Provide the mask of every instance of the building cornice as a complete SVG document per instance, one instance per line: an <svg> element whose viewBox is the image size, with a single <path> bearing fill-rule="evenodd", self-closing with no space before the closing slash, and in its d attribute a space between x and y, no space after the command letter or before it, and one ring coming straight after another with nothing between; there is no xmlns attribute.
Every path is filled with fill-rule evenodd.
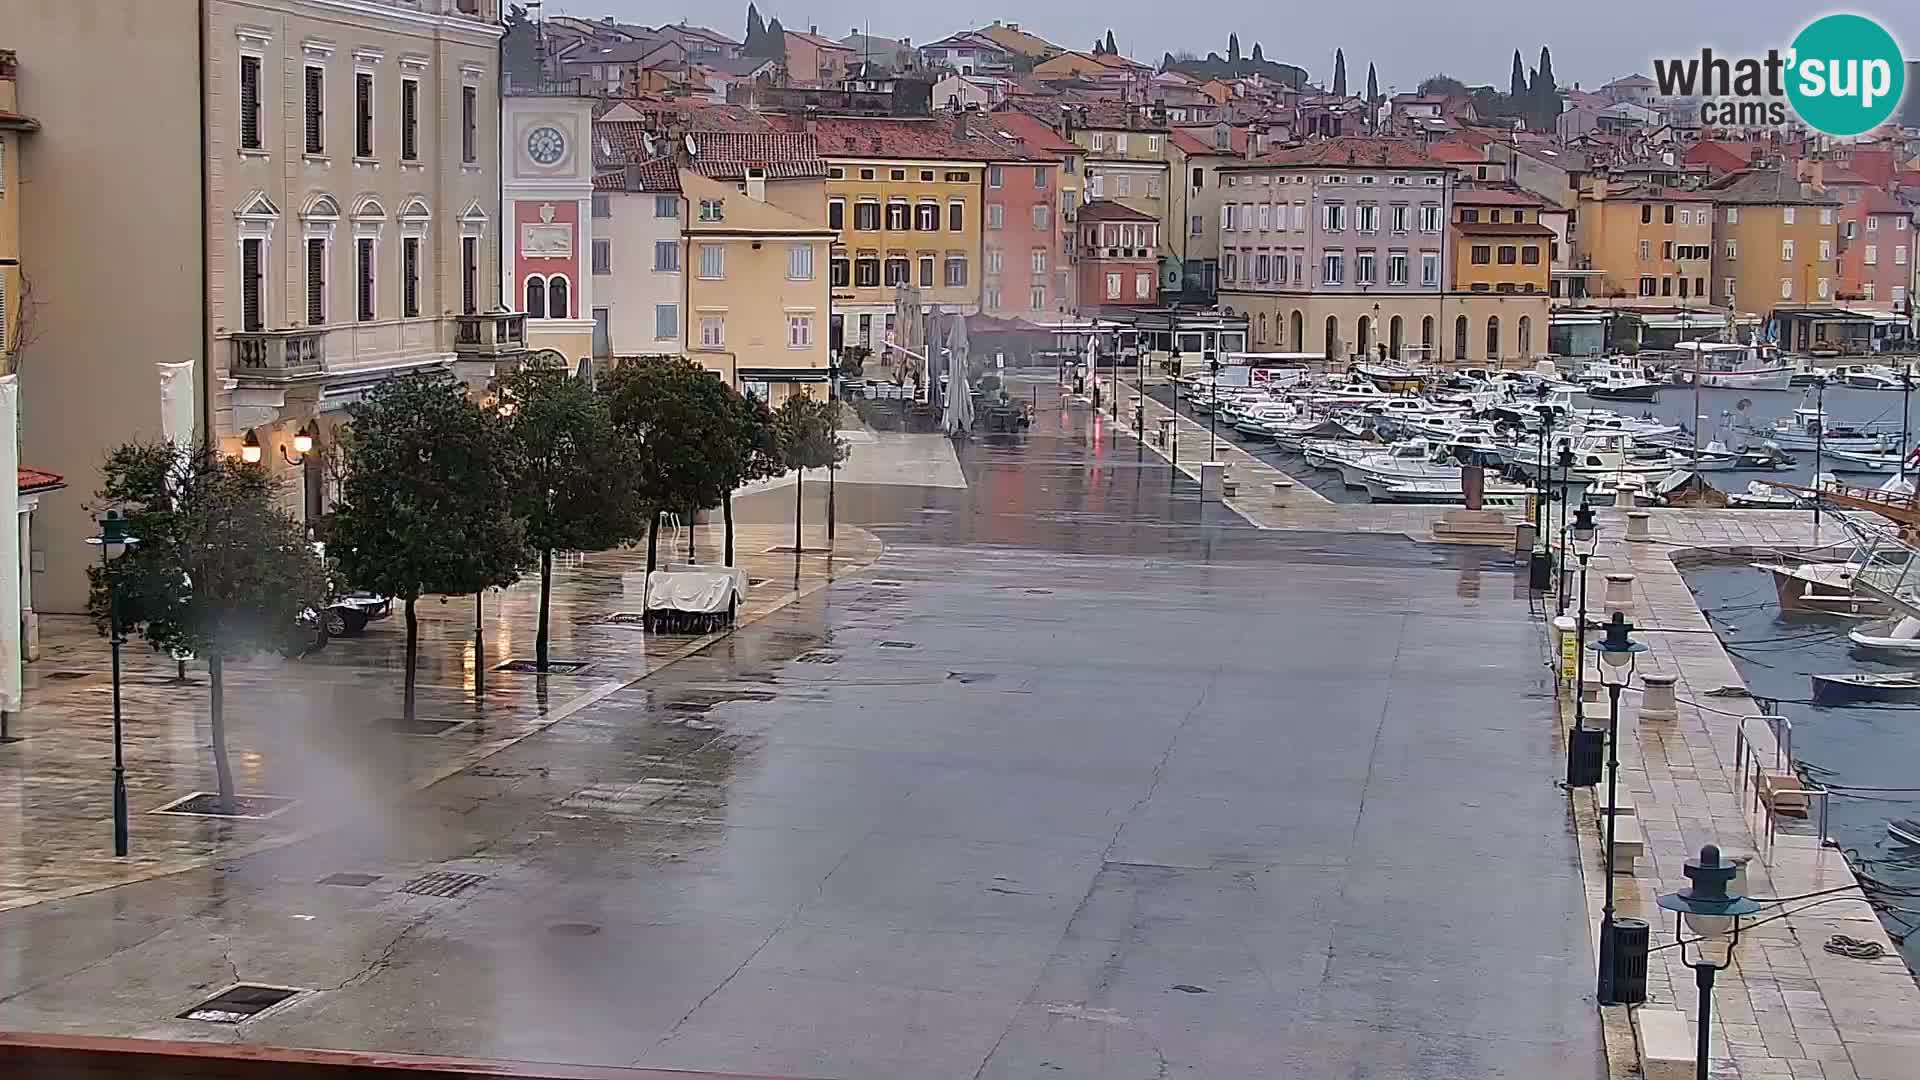
<svg viewBox="0 0 1920 1080"><path fill-rule="evenodd" d="M490 23L463 16L435 14L371 0L295 0L297 5L354 25L385 29L437 32L445 36L465 39L474 45L495 46L505 32L504 24ZM258 0L240 0L263 10L275 10L285 7L284 3L263 3Z"/></svg>

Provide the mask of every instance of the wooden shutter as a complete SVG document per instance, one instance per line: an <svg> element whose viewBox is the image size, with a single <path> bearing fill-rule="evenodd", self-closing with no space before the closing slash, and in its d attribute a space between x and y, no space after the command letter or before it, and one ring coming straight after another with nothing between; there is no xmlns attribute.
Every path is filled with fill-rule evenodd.
<svg viewBox="0 0 1920 1080"><path fill-rule="evenodd" d="M262 284L262 239L243 239L242 244L242 326L244 332L257 332L263 329L261 288Z"/></svg>
<svg viewBox="0 0 1920 1080"><path fill-rule="evenodd" d="M324 69L310 66L305 69L305 134L306 152L312 154L324 153Z"/></svg>
<svg viewBox="0 0 1920 1080"><path fill-rule="evenodd" d="M311 326L324 325L326 309L325 300L326 240L311 237L307 242L306 260L307 290L307 323Z"/></svg>
<svg viewBox="0 0 1920 1080"><path fill-rule="evenodd" d="M261 149L260 114L260 58L252 56L242 56L240 63L240 102L241 146L250 149Z"/></svg>

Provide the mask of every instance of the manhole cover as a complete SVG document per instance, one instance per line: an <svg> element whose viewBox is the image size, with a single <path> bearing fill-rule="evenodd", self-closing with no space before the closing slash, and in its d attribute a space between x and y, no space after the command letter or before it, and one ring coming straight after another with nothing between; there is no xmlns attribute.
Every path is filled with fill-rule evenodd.
<svg viewBox="0 0 1920 1080"><path fill-rule="evenodd" d="M432 718L416 717L410 719L403 717L384 717L376 721L376 726L402 734L429 737L441 735L454 728L462 725L465 721Z"/></svg>
<svg viewBox="0 0 1920 1080"><path fill-rule="evenodd" d="M297 989L246 984L240 984L179 1014L179 1018L214 1023L237 1024L253 1018L302 992Z"/></svg>
<svg viewBox="0 0 1920 1080"><path fill-rule="evenodd" d="M590 666L591 661L559 660L550 660L544 673L548 675L571 675L581 673ZM517 658L502 662L493 669L504 672L542 674L535 659Z"/></svg>
<svg viewBox="0 0 1920 1080"><path fill-rule="evenodd" d="M551 925L548 929L550 933L556 936L571 937L584 937L596 935L603 929L599 924L568 922Z"/></svg>
<svg viewBox="0 0 1920 1080"><path fill-rule="evenodd" d="M351 887L365 887L378 880L381 876L358 873L335 873L319 879L318 884Z"/></svg>
<svg viewBox="0 0 1920 1080"><path fill-rule="evenodd" d="M289 809L297 801L290 797L262 794L235 794L229 807L222 808L217 792L195 792L152 811L157 814L261 820L273 817Z"/></svg>
<svg viewBox="0 0 1920 1080"><path fill-rule="evenodd" d="M644 612L616 612L608 615L601 620L602 624L636 628L643 628L645 620Z"/></svg>
<svg viewBox="0 0 1920 1080"><path fill-rule="evenodd" d="M485 876L468 873L438 871L425 874L410 881L398 890L404 893L441 898L450 898L459 896L486 880Z"/></svg>
<svg viewBox="0 0 1920 1080"><path fill-rule="evenodd" d="M916 643L901 641L881 641L878 646L879 648L892 649L912 649L917 647Z"/></svg>
<svg viewBox="0 0 1920 1080"><path fill-rule="evenodd" d="M839 656L833 653L815 650L801 654L795 658L797 663L831 664L838 662Z"/></svg>
<svg viewBox="0 0 1920 1080"><path fill-rule="evenodd" d="M1023 592L1033 595L1051 595L1053 590L1045 588L1027 588Z"/></svg>
<svg viewBox="0 0 1920 1080"><path fill-rule="evenodd" d="M55 671L49 673L44 677L50 680L75 680L87 678L95 673L83 671Z"/></svg>

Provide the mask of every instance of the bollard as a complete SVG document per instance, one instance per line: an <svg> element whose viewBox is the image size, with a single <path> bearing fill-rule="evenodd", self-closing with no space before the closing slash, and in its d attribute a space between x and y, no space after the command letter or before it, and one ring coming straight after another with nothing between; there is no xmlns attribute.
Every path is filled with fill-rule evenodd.
<svg viewBox="0 0 1920 1080"><path fill-rule="evenodd" d="M1221 497L1221 488L1224 477L1225 464L1215 461L1207 461L1200 464L1200 493L1203 500L1219 501Z"/></svg>
<svg viewBox="0 0 1920 1080"><path fill-rule="evenodd" d="M1638 715L1642 720L1657 721L1678 721L1676 690L1677 675L1663 674L1644 674L1641 679L1643 686L1643 696Z"/></svg>
<svg viewBox="0 0 1920 1080"><path fill-rule="evenodd" d="M1630 542L1650 542L1651 538L1649 530L1649 525L1651 514L1643 510L1636 510L1626 513L1627 521L1626 540Z"/></svg>
<svg viewBox="0 0 1920 1080"><path fill-rule="evenodd" d="M1160 447L1165 448L1168 444L1174 421L1171 417L1158 419L1157 443Z"/></svg>
<svg viewBox="0 0 1920 1080"><path fill-rule="evenodd" d="M1620 572L1606 574L1606 584L1603 603L1604 617L1610 619L1615 610L1626 613L1631 611L1633 603L1633 584L1636 576L1631 573Z"/></svg>

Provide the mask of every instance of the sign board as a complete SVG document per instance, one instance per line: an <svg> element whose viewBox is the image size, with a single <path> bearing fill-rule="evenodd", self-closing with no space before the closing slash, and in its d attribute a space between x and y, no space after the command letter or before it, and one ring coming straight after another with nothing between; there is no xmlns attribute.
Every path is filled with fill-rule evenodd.
<svg viewBox="0 0 1920 1080"><path fill-rule="evenodd" d="M1253 368L1250 371L1252 385L1259 386L1266 386L1270 384L1271 380L1271 370L1264 368Z"/></svg>
<svg viewBox="0 0 1920 1080"><path fill-rule="evenodd" d="M1561 638L1561 678L1571 684L1577 676L1578 648L1577 636L1571 634L1563 634Z"/></svg>

